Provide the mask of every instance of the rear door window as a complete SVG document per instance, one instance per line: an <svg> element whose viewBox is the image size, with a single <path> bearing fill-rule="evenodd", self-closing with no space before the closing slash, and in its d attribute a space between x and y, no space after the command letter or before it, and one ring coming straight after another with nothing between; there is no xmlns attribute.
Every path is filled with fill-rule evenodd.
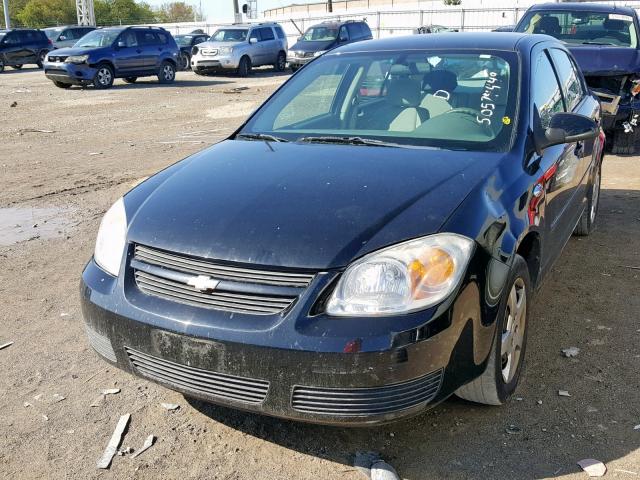
<svg viewBox="0 0 640 480"><path fill-rule="evenodd" d="M359 26L359 24L353 23L349 23L351 24L347 24L347 29L349 33L349 36L351 40L357 40L361 38L362 37L361 30Z"/></svg>
<svg viewBox="0 0 640 480"><path fill-rule="evenodd" d="M135 33L137 33L138 43L139 45L146 46L155 45L159 43L156 36L154 32L148 31L139 31Z"/></svg>
<svg viewBox="0 0 640 480"><path fill-rule="evenodd" d="M363 37L366 38L372 37L371 31L368 25L368 24L363 22L361 25L362 30L363 34Z"/></svg>
<svg viewBox="0 0 640 480"><path fill-rule="evenodd" d="M285 39L285 34L283 30L280 26L278 26L274 28L279 39Z"/></svg>

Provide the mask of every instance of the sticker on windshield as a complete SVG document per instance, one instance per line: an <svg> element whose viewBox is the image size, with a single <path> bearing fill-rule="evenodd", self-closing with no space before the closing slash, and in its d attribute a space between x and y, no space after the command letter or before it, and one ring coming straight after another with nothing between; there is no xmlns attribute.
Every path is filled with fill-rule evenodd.
<svg viewBox="0 0 640 480"><path fill-rule="evenodd" d="M509 125L511 124L511 120L509 116L504 116L502 119L502 123L505 125Z"/></svg>
<svg viewBox="0 0 640 480"><path fill-rule="evenodd" d="M488 72L488 78L485 82L484 89L480 101L480 115L477 116L478 123L490 126L492 123L492 118L496 109L495 98L499 93L500 88L501 90L500 80L496 72Z"/></svg>
<svg viewBox="0 0 640 480"><path fill-rule="evenodd" d="M618 14L610 13L609 15L609 19L612 20L619 20L629 22L631 22L631 17L630 17L627 15Z"/></svg>

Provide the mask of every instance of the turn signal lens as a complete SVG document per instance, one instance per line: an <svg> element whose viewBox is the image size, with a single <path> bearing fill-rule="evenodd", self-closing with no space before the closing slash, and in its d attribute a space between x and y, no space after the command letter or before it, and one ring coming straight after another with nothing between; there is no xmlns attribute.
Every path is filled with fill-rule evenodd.
<svg viewBox="0 0 640 480"><path fill-rule="evenodd" d="M348 267L338 283L327 305L327 311L330 315L347 316L389 315L414 311L426 308L440 302L450 295L460 282L474 248L474 243L471 239L455 234L438 234L403 243L369 254Z"/></svg>

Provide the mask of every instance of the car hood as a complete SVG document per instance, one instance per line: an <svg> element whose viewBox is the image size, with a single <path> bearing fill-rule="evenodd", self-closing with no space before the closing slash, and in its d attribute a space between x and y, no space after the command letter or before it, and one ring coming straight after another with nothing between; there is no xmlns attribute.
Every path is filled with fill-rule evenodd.
<svg viewBox="0 0 640 480"><path fill-rule="evenodd" d="M610 76L631 73L640 72L640 51L633 48L627 48L587 45L578 46L568 45L567 46L576 59L579 66L586 76Z"/></svg>
<svg viewBox="0 0 640 480"><path fill-rule="evenodd" d="M436 232L477 183L492 171L502 154L447 151L443 150L262 142L226 140L186 160L185 164L157 185L133 212L129 211L129 241L194 256L245 263L321 270L342 267L363 254L397 242Z"/></svg>
<svg viewBox="0 0 640 480"><path fill-rule="evenodd" d="M207 47L212 47L216 48L228 46L232 47L242 45L246 43L247 42L227 42L209 41L205 41L207 42L202 42L196 45L198 48Z"/></svg>
<svg viewBox="0 0 640 480"><path fill-rule="evenodd" d="M69 47L65 48L55 49L55 55L63 55L68 56L75 55L94 54L102 50L106 50L111 47Z"/></svg>
<svg viewBox="0 0 640 480"><path fill-rule="evenodd" d="M299 41L294 44L289 50L294 51L309 52L313 52L322 51L327 49L333 45L335 41L331 40L332 41Z"/></svg>

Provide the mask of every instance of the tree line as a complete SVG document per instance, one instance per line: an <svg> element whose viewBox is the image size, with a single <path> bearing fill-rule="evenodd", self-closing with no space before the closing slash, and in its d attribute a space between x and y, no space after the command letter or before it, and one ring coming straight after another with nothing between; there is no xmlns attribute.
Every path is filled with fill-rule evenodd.
<svg viewBox="0 0 640 480"><path fill-rule="evenodd" d="M177 1L166 3L158 7L153 7L143 1L139 2L132 0L94 0L94 11L97 25L101 26L122 24L165 23L194 21L203 21L202 14L184 1ZM40 28L49 26L77 24L75 0L9 0L10 19L13 26ZM4 28L4 19L3 16L0 20L0 28Z"/></svg>

